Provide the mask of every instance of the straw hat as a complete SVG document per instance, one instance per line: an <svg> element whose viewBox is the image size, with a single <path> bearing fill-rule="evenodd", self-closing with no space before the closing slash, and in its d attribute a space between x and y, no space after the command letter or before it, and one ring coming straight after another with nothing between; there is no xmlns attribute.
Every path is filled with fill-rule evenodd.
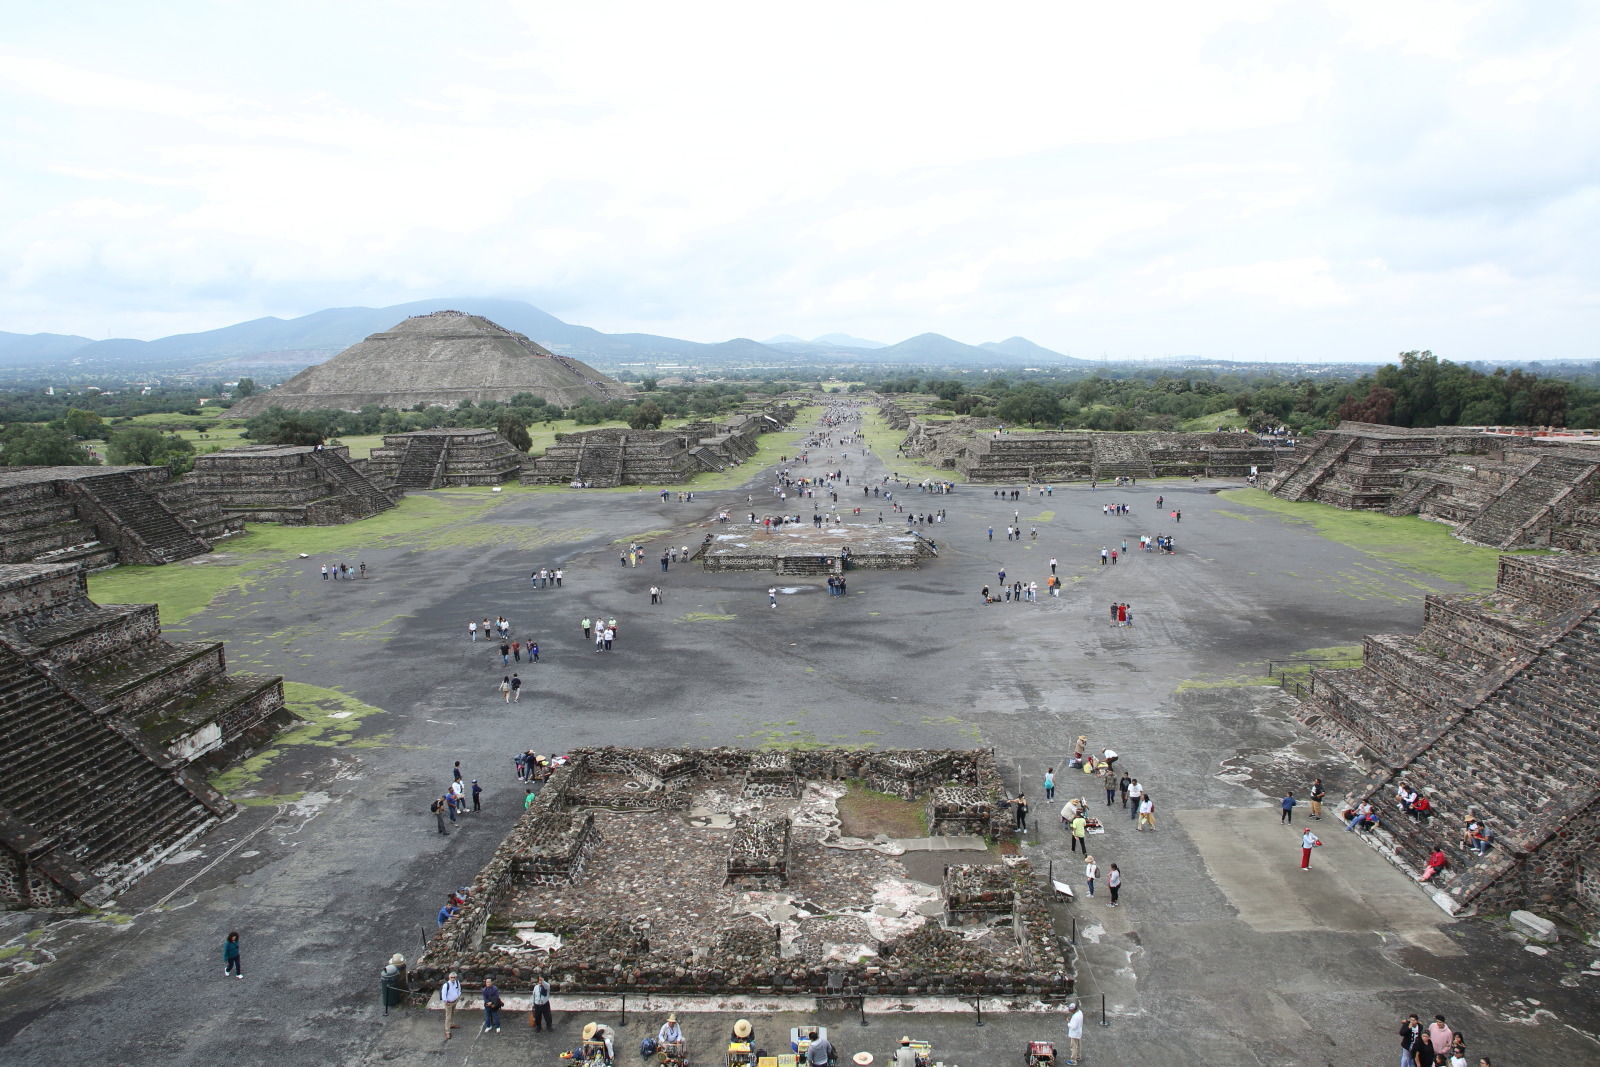
<svg viewBox="0 0 1600 1067"><path fill-rule="evenodd" d="M594 1022L590 1022L584 1026L581 1034L582 1040L587 1041L593 1038L598 1029L598 1025Z"/></svg>
<svg viewBox="0 0 1600 1067"><path fill-rule="evenodd" d="M869 1067L873 1062L873 1055L869 1052L864 1051L858 1053L853 1057L853 1061L862 1067Z"/></svg>
<svg viewBox="0 0 1600 1067"><path fill-rule="evenodd" d="M389 960L390 965L397 966L402 966L405 962L405 958L402 954L396 953Z"/></svg>
<svg viewBox="0 0 1600 1067"><path fill-rule="evenodd" d="M670 1013L667 1017L666 1022L671 1023L676 1023L677 1021L675 1013Z"/></svg>
<svg viewBox="0 0 1600 1067"><path fill-rule="evenodd" d="M734 1023L733 1030L734 1035L741 1039L748 1038L752 1032L752 1024L746 1019L741 1018Z"/></svg>

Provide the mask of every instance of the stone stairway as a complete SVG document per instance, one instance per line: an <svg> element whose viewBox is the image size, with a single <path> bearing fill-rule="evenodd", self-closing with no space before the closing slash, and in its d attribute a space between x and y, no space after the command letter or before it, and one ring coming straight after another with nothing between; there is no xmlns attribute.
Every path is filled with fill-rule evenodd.
<svg viewBox="0 0 1600 1067"><path fill-rule="evenodd" d="M406 441L405 450L394 479L397 485L406 489L433 489L439 487L441 470L448 444L445 440L425 437L412 437Z"/></svg>
<svg viewBox="0 0 1600 1067"><path fill-rule="evenodd" d="M1439 488L1439 482L1425 476L1415 477L1399 496L1384 509L1384 514L1392 516L1418 515L1425 500Z"/></svg>
<svg viewBox="0 0 1600 1067"><path fill-rule="evenodd" d="M1574 485L1574 478L1593 471L1574 471L1572 462L1544 456L1503 490L1473 519L1461 527L1458 534L1463 538L1493 547L1509 547L1519 542L1524 530L1549 513L1552 504Z"/></svg>
<svg viewBox="0 0 1600 1067"><path fill-rule="evenodd" d="M8 641L0 638L0 824L5 845L54 877L68 896L102 904L138 875L202 832L217 818L212 809L174 770L161 765L150 751L101 717L48 674L33 665Z"/></svg>
<svg viewBox="0 0 1600 1067"><path fill-rule="evenodd" d="M1385 776L1363 792L1386 817L1382 842L1402 866L1417 873L1435 846L1443 847L1454 869L1436 886L1458 907L1472 903L1520 858L1538 851L1572 819L1600 798L1600 750L1594 743L1593 714L1600 705L1600 610L1590 613L1526 667L1516 673L1396 772ZM1390 796L1401 779L1428 796L1437 814L1423 824L1396 813ZM1473 813L1485 819L1498 836L1496 846L1484 859L1459 846L1459 829Z"/></svg>
<svg viewBox="0 0 1600 1067"><path fill-rule="evenodd" d="M1318 441L1309 455L1272 489L1274 494L1288 501L1301 501L1309 498L1317 486L1333 468L1357 444L1354 437L1341 435L1336 437L1331 435Z"/></svg>
<svg viewBox="0 0 1600 1067"><path fill-rule="evenodd" d="M112 536L126 540L130 544L120 546L124 562L151 563L169 563L211 551L211 545L195 533L172 511L130 474L119 472L79 479L72 484L105 515L116 531Z"/></svg>
<svg viewBox="0 0 1600 1067"><path fill-rule="evenodd" d="M689 455L708 471L722 471L725 467L717 462L710 450L704 447L697 446L689 451Z"/></svg>
<svg viewBox="0 0 1600 1067"><path fill-rule="evenodd" d="M1122 434L1093 435L1092 441L1094 449L1094 476L1100 480L1109 480L1117 477L1148 478L1152 473L1151 461L1146 443L1142 435Z"/></svg>
<svg viewBox="0 0 1600 1067"><path fill-rule="evenodd" d="M826 557L818 556L785 556L778 559L774 572L781 575L794 576L825 575L838 573L838 566L829 564Z"/></svg>
<svg viewBox="0 0 1600 1067"><path fill-rule="evenodd" d="M396 503L393 497L382 489L363 473L355 468L341 454L330 451L316 451L311 454L312 461L327 474L330 480L340 486L349 495L358 499L369 514L376 514L393 508Z"/></svg>

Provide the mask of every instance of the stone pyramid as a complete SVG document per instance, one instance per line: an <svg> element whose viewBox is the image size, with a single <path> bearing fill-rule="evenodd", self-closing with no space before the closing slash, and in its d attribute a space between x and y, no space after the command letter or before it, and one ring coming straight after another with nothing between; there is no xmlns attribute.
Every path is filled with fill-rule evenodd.
<svg viewBox="0 0 1600 1067"><path fill-rule="evenodd" d="M375 333L323 363L306 369L272 391L240 400L229 414L247 418L275 406L295 410L330 409L356 411L369 404L405 410L419 403L455 407L461 401L509 401L514 394L529 392L567 408L589 397L600 401L625 395L626 387L578 360L553 354L534 342L483 317L450 309L408 318L387 331Z"/></svg>

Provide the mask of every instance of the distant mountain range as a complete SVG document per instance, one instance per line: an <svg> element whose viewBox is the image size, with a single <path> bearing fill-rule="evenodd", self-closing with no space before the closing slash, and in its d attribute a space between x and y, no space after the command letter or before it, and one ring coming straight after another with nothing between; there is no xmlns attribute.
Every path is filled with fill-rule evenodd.
<svg viewBox="0 0 1600 1067"><path fill-rule="evenodd" d="M241 374L296 371L323 361L375 332L386 330L409 316L450 309L482 315L555 351L613 371L628 365L684 364L711 367L847 363L1007 367L1088 363L1017 338L971 346L931 332L889 345L832 332L809 341L783 334L764 343L744 338L709 344L650 334L610 334L563 321L530 304L514 300L453 298L412 302L380 308L332 308L288 320L269 316L213 330L145 341L130 339L99 340L60 334L25 335L0 332L0 368L72 366L81 371L159 369Z"/></svg>

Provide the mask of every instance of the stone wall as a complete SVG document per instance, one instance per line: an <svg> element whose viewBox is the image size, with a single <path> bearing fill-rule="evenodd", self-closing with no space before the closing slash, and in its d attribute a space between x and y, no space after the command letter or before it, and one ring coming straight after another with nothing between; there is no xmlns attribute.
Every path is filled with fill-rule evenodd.
<svg viewBox="0 0 1600 1067"><path fill-rule="evenodd" d="M1350 803L1369 799L1384 817L1381 829L1369 838L1403 869L1419 874L1427 854L1442 844L1452 866L1429 887L1443 907L1497 909L1506 904L1552 908L1591 925L1600 920L1589 889L1597 840L1592 823L1600 789L1600 752L1593 740L1600 723L1600 557L1502 557L1496 592L1428 598L1423 632L1416 637L1369 636L1361 669L1317 672L1296 715L1313 730L1367 763L1370 775L1351 792ZM1397 814L1391 797L1402 780L1429 797L1435 813L1431 825ZM1497 839L1484 858L1459 847L1459 829L1471 816L1485 821Z"/></svg>
<svg viewBox="0 0 1600 1067"><path fill-rule="evenodd" d="M368 460L368 470L374 477L406 489L433 489L449 486L498 485L520 474L527 457L494 431L482 429L437 429L385 435L383 446L372 450Z"/></svg>
<svg viewBox="0 0 1600 1067"><path fill-rule="evenodd" d="M665 485L682 483L704 471L719 471L741 463L755 453L760 435L789 426L797 409L789 403L762 402L719 422L696 422L668 430L635 430L613 427L558 435L542 455L530 461L522 472L522 484L612 487L623 485Z"/></svg>
<svg viewBox="0 0 1600 1067"><path fill-rule="evenodd" d="M185 479L195 495L239 521L274 522L290 525L330 525L359 520L392 508L404 491L377 482L349 460L348 449L342 446L284 446L256 445L197 456L193 473Z"/></svg>
<svg viewBox="0 0 1600 1067"><path fill-rule="evenodd" d="M1462 539L1501 548L1552 545L1578 548L1595 547L1587 510L1600 498L1600 446L1543 442L1531 437L1454 427L1416 430L1342 421L1335 429L1318 433L1278 470L1271 492L1288 500L1315 500L1350 510L1382 510L1391 515L1415 515L1453 525Z"/></svg>
<svg viewBox="0 0 1600 1067"><path fill-rule="evenodd" d="M641 756L648 752L656 769L689 764L695 777L735 782L750 774L782 770L763 753L728 748L649 750L607 748L576 751L568 765L556 769L530 808L473 882L469 903L437 932L409 972L418 988L433 989L454 969L470 989L493 973L504 987L521 987L542 971L561 992L684 994L724 993L826 996L841 973L847 988L865 995L940 996L1003 995L1061 999L1073 993L1074 971L1053 926L1039 874L1024 860L990 868L981 878L994 879L1007 897L1011 923L998 957L992 943L982 947L931 922L880 943L878 959L846 963L783 956L780 930L752 917L726 924L709 953L692 956L652 936L651 924L617 916L578 922L540 920L540 928L561 936L561 950L541 958L492 947L508 924L493 911L519 874L518 866L551 836L551 817L564 817L583 778L637 772ZM809 779L859 778L906 791L945 775L1000 795L998 774L989 751L911 753L817 750L789 754L793 771ZM788 851L788 820L758 820L730 847L730 877L750 873L777 884L782 881L775 857ZM661 788L647 792L662 800L686 790ZM760 872L735 870L745 860L762 865ZM561 835L571 835L571 822L561 824Z"/></svg>

